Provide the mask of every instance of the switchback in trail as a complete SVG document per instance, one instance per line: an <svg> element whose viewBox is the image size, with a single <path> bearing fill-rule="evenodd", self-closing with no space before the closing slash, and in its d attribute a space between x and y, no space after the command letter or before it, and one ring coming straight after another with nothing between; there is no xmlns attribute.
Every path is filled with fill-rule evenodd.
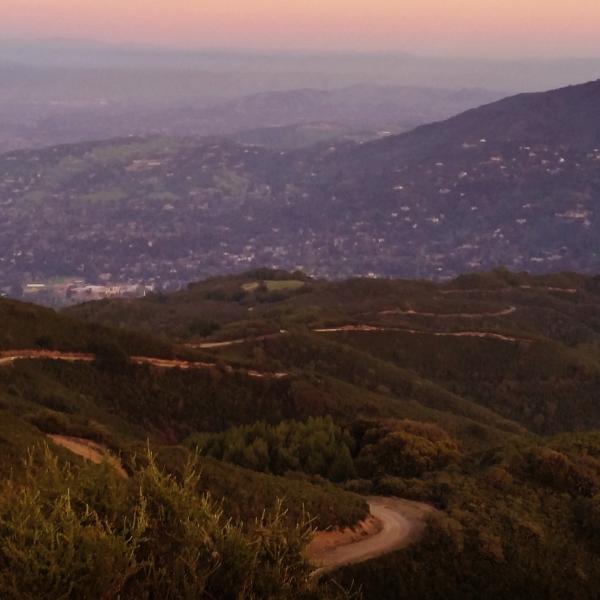
<svg viewBox="0 0 600 600"><path fill-rule="evenodd" d="M436 511L431 505L392 497L369 497L368 502L372 516L356 528L340 531L318 532L307 549L308 557L317 568L314 574L316 577L342 566L363 562L405 547L419 540L425 528L427 516Z"/></svg>
<svg viewBox="0 0 600 600"><path fill-rule="evenodd" d="M322 334L341 333L367 333L386 332L405 333L415 335L428 335L438 337L462 337L483 338L512 343L525 342L531 342L530 338L506 335L490 331L467 330L461 331L434 331L404 327L393 327L364 324L348 324L331 327L311 329L312 333ZM217 349L253 342L257 342L282 336L288 334L285 329L277 333L259 336L219 341L210 341L197 343L185 344L187 348L208 350ZM516 311L516 307L511 307L502 311L491 313L448 315L442 315L431 313L420 313L412 311L399 311L393 310L380 312L381 315L400 315L448 317L478 318L506 316Z"/></svg>

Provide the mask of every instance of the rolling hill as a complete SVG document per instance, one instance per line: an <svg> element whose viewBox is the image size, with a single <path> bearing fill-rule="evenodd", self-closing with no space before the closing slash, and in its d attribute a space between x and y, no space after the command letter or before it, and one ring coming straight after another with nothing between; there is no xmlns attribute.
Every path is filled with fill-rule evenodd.
<svg viewBox="0 0 600 600"><path fill-rule="evenodd" d="M318 122L328 122L340 130L327 139L341 138L346 134L367 130L373 140L381 130L397 133L433 120L438 120L501 97L500 93L477 89L449 90L410 86L360 85L318 89L300 89L267 76L267 81L260 83L261 76L247 73L232 74L224 71L190 70L155 68L121 69L36 67L0 62L0 152L114 138L122 135L209 136L230 136L250 130L277 127L292 127ZM292 148L306 146L319 141L290 133L283 146ZM297 76L298 86L304 81ZM269 146L269 138L263 140Z"/></svg>
<svg viewBox="0 0 600 600"><path fill-rule="evenodd" d="M600 79L584 84L571 86L551 91L516 95L473 109L443 122L425 125L407 134L382 143L377 149L383 153L393 152L394 160L400 156L395 152L405 152L403 159L418 160L448 151L457 151L465 142L477 143L483 138L492 143L540 144L573 150L589 151L600 146Z"/></svg>
<svg viewBox="0 0 600 600"><path fill-rule="evenodd" d="M209 490L228 516L248 522L283 496L289 524L301 518L304 505L322 527L355 524L366 515L363 494L397 496L436 506L420 541L408 548L323 576L314 597L326 597L336 582L366 598L410 598L431 593L433 572L436 598L478 598L484 589L491 598L568 594L576 581L576 598L594 598L600 575L595 537L600 474L598 387L600 383L600 289L597 278L567 273L538 276L498 271L464 276L443 284L419 280L314 280L301 274L263 269L199 282L175 294L86 303L61 313L11 301L0 301L6 329L0 340L1 469L8 474L29 449L47 440L62 461L70 463L88 487L73 492L91 500L95 510L107 511L106 496L96 493L106 467L84 464L68 448L76 444L111 453L134 483L146 486L161 475L138 469L145 443L156 449L160 467L176 478L185 473L184 462L199 450L200 491ZM111 491L109 510L120 510L115 493ZM9 513L0 495L0 520ZM156 358L141 364L143 355ZM46 476L58 477L52 467Z"/></svg>
<svg viewBox="0 0 600 600"><path fill-rule="evenodd" d="M535 272L570 270L594 273L598 267L596 202L599 182L597 99L600 81L546 93L516 96L398 136L365 143L346 141L290 151L243 146L230 141L169 138L132 138L0 155L0 192L6 218L0 233L0 244L5 258L0 265L0 279L6 292L32 281L51 283L56 276L96 283L139 283L169 289L198 278L260 266L303 270L313 275L337 278L357 275L418 276L446 279L468 270L484 270L500 266Z"/></svg>

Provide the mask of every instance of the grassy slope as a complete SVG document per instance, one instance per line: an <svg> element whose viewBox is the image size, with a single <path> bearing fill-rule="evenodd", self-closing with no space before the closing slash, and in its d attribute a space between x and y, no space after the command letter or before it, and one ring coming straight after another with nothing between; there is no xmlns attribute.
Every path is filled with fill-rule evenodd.
<svg viewBox="0 0 600 600"><path fill-rule="evenodd" d="M428 471L416 478L388 476L348 484L347 488L432 501L443 511L419 546L340 572L340 580L361 582L369 598L409 598L424 595L442 598L477 598L485 588L489 597L592 597L600 580L600 562L593 541L593 522L586 515L600 490L600 443L596 432L571 431L600 425L597 403L599 365L600 297L595 279L565 274L540 279L498 272L461 278L446 285L391 281L307 282L302 288L244 293L241 287L258 279L256 274L203 282L173 296L125 302L104 302L76 307L68 312L92 321L132 327L144 320L158 331L184 339L226 339L287 329L291 332L211 351L216 360L290 372L290 377L279 381L249 380L237 372L159 373L137 366L106 374L99 365L20 364L0 375L3 406L24 441L39 434L28 415L34 410L51 407L70 418L82 413L108 429L127 460L140 446L140 433L131 423L148 432L157 444L171 443L162 450L165 462L176 470L187 452L176 444L193 431L217 431L238 424L330 414L338 424L349 425L357 418L405 418L438 424L459 442L460 458L443 469ZM258 474L218 462L204 460L205 481L217 496L225 496L225 510L245 520L254 516L250 508L280 494L294 498L292 513L302 504L315 508L323 524L348 523L361 514L361 501L323 484ZM308 331L315 327L352 323L424 330L424 336L398 332L319 334ZM484 331L528 338L516 344L491 339L436 337L431 332ZM518 310L500 317L464 318L456 314L494 313L512 306ZM380 314L396 308L454 316ZM210 333L193 333L204 323L213 323ZM540 434L564 431L549 438Z"/></svg>
<svg viewBox="0 0 600 600"><path fill-rule="evenodd" d="M406 391L416 382L428 391L416 399L431 407L458 412L474 418L475 404L542 434L600 424L600 409L594 400L600 372L600 287L597 279L568 273L537 277L500 271L461 277L444 285L424 281L356 280L341 282L308 281L297 290L244 291L244 287L260 279L255 272L234 277L209 279L174 295L131 302L113 301L85 305L71 309L70 313L94 321L138 328L150 327L186 340L227 339L276 333L283 329L300 333L315 328L351 324L368 324L390 329L416 329L430 333L418 335L393 331L379 333L329 334L322 343L307 337L283 341L276 338L245 348L233 347L220 353L233 358L257 359L263 351L269 360L291 367L312 368L317 360L321 372L338 377L336 370L345 373L342 379L354 381L358 372L361 385L371 386L374 379L400 397L416 397ZM463 331L491 332L523 340L517 345L492 339L437 337L431 334ZM290 280L290 274L264 272L263 279ZM326 348L326 342L337 342L337 347ZM351 355L351 347L363 354ZM424 314L401 314L409 310ZM367 370L377 373L369 378Z"/></svg>
<svg viewBox="0 0 600 600"><path fill-rule="evenodd" d="M148 438L153 446L174 442L197 430L217 430L227 426L253 421L264 413L289 417L297 415L290 383L253 381L239 374L220 371L162 371L125 364L70 364L48 361L23 361L0 368L0 473L19 472L18 464L30 447L46 442L46 432L89 438L105 444L113 451L126 457L143 452L144 441ZM206 486L217 499L227 495L225 507L232 516L247 519L260 516L263 506L273 505L278 497L285 498L291 517L297 517L305 507L320 526L345 525L359 521L366 513L366 504L356 496L332 487L258 474L207 460L203 462ZM20 303L0 301L4 327L1 342L4 348L50 348L85 351L93 350L102 344L108 352L114 347L137 353L172 353L169 345L151 338L78 322L48 310ZM79 460L60 448L59 453L66 459ZM240 486L246 491L243 498L235 493ZM163 446L163 453L170 454L174 451ZM188 450L180 448L179 453L187 454Z"/></svg>

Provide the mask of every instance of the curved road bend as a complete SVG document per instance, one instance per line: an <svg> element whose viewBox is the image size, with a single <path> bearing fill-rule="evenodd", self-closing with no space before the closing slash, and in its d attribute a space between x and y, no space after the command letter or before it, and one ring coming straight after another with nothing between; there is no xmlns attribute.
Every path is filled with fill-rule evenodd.
<svg viewBox="0 0 600 600"><path fill-rule="evenodd" d="M369 536L358 540L327 547L319 548L319 533L315 535L315 540L309 549L309 557L314 564L319 567L313 574L317 577L341 566L363 562L376 557L381 556L405 547L418 540L424 531L427 515L436 511L431 505L396 498L376 497L370 497L368 501L371 513L380 523L381 529Z"/></svg>

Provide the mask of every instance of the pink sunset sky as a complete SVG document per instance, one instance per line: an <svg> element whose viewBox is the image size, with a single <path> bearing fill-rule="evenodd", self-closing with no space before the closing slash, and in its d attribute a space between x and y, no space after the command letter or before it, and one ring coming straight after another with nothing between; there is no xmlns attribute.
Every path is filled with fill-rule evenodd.
<svg viewBox="0 0 600 600"><path fill-rule="evenodd" d="M405 0L2 0L0 34L4 38L57 37L90 38L103 41L137 43L203 48L211 47L232 48L392 50L436 54L492 56L600 56L600 0Z"/></svg>

